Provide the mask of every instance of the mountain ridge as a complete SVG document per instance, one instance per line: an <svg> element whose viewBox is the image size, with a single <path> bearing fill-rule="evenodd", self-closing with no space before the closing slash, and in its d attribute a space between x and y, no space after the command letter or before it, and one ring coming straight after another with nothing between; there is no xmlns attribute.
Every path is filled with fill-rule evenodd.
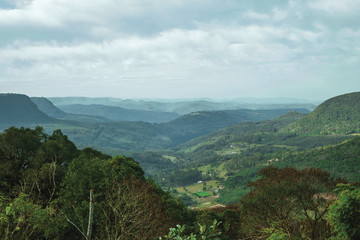
<svg viewBox="0 0 360 240"><path fill-rule="evenodd" d="M323 135L360 133L360 108L358 107L360 104L360 92L354 92L337 96L336 96L325 101L315 108L312 112L302 119L290 125L283 130L286 131L295 132L297 133L318 134Z"/></svg>
<svg viewBox="0 0 360 240"><path fill-rule="evenodd" d="M35 103L33 103L29 97L23 94L4 93L6 94L0 93L0 110L1 108L0 123L3 125L24 124L29 124L36 123L40 124L47 123L52 123L56 122L56 119L50 117L38 109Z"/></svg>

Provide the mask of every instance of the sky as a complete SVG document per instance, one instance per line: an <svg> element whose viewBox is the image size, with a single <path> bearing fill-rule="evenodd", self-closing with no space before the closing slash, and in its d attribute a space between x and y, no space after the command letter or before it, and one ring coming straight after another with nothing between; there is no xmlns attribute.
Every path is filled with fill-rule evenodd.
<svg viewBox="0 0 360 240"><path fill-rule="evenodd" d="M318 100L360 90L360 0L174 0L0 0L0 93L22 93L31 96L57 97L70 96L133 98L232 98L245 97L268 98L302 98Z"/></svg>

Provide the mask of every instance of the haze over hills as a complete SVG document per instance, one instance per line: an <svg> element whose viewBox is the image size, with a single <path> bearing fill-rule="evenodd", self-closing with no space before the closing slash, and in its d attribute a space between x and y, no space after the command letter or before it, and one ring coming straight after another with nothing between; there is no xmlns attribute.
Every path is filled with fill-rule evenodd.
<svg viewBox="0 0 360 240"><path fill-rule="evenodd" d="M44 112L46 114L51 117L61 120L77 121L84 122L96 123L99 122L110 122L110 120L103 117L92 116L88 115L80 114L73 114L65 112L54 106L52 102L45 98L41 97L31 97L30 99L36 104L40 111Z"/></svg>
<svg viewBox="0 0 360 240"><path fill-rule="evenodd" d="M22 123L31 124L36 124L53 123L57 121L44 113L40 111L36 105L32 102L28 96L19 94L0 94L0 124L9 126Z"/></svg>
<svg viewBox="0 0 360 240"><path fill-rule="evenodd" d="M60 110L45 98L32 98L32 101L36 103L40 109L58 120L43 124L43 122L30 122L12 121L13 124L18 126L22 125L29 126L42 125L49 133L55 129L60 129L74 141L78 146L83 147L89 146L102 149L121 151L137 151L153 149L162 149L172 147L192 139L240 122L249 121L256 121L274 118L291 110L289 109L261 110L254 110L244 109L220 111L205 111L195 112L183 116L166 123L154 124L143 122L117 121L105 118L113 112L121 117L130 112L139 114L150 113L144 111L121 109L119 107L113 107L97 105L87 105L88 111L87 113L95 115L104 115L99 113L103 111L105 116L92 116L81 114L73 114ZM22 98L27 104L31 103L33 108L37 109L38 114L48 119L52 119L39 111L27 96L23 95ZM23 107L13 107L13 111L19 111L19 120ZM160 116L174 116L174 113L159 113ZM298 111L309 112L305 108ZM153 117L157 113L150 112ZM142 114L142 121L146 120ZM121 114L115 111L121 110Z"/></svg>
<svg viewBox="0 0 360 240"><path fill-rule="evenodd" d="M112 98L98 98L76 97L60 97L52 98L47 98L55 104L53 105L60 107L66 105L71 105L75 104L88 105L96 104L121 107L127 109L141 110L161 112L167 112L176 113L180 115L188 114L188 113L200 111L218 111L225 110L248 109L256 110L273 109L285 109L304 108L311 111L316 107L317 103L299 99L298 102L294 99L289 100L279 99L248 99L250 98L229 100L217 101L209 99L203 100L204 99L184 100L136 100Z"/></svg>
<svg viewBox="0 0 360 240"><path fill-rule="evenodd" d="M107 118L112 121L141 121L155 123L167 122L175 119L181 116L175 113L165 112L160 112L143 110L127 109L121 107L96 104L87 105L81 104L74 104L72 105L60 105L59 108L65 112L69 113L78 114L88 115Z"/></svg>

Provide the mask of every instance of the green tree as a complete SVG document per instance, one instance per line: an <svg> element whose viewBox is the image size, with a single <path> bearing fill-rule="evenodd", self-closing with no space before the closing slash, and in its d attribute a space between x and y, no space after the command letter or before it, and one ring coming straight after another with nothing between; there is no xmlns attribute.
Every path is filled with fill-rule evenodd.
<svg viewBox="0 0 360 240"><path fill-rule="evenodd" d="M51 217L51 208L44 209L40 206L32 202L28 195L24 194L20 194L19 197L15 198L11 200L0 196L0 238L3 239L15 240L20 239L39 239L44 238L45 229L50 221Z"/></svg>
<svg viewBox="0 0 360 240"><path fill-rule="evenodd" d="M95 157L87 152L83 152L80 156L72 161L65 176L59 198L56 200L56 204L67 220L68 223L58 227L60 228L64 238L81 239L87 228L89 199L88 195L90 190L94 190L94 211L93 234L93 239L115 239L119 238L130 239L146 239L160 236L165 233L170 226L175 225L175 222L183 222L182 218L187 212L186 208L180 204L151 181L145 178L144 173L139 164L132 159L122 156L118 156L110 159Z"/></svg>
<svg viewBox="0 0 360 240"><path fill-rule="evenodd" d="M0 186L3 191L15 197L20 190L20 186L19 186L23 172L29 167L36 156L36 154L43 141L47 139L47 136L41 127L37 127L33 130L28 128L18 128L12 127L5 130L4 133L0 134Z"/></svg>
<svg viewBox="0 0 360 240"><path fill-rule="evenodd" d="M328 215L329 221L330 226L331 224L332 229L335 234L335 239L350 239L354 240L356 239L360 239L360 188L349 184L339 184L336 190L335 190L338 194L336 201L330 206Z"/></svg>
<svg viewBox="0 0 360 240"><path fill-rule="evenodd" d="M213 240L220 240L219 236L221 235L221 230L220 232L218 228L221 223L214 219L213 223L210 225L204 225L198 224L199 229L197 233L195 233L185 234L185 225L177 225L176 228L170 228L169 232L166 236L162 237L159 238L159 240L165 239L166 240L199 240L201 239L206 240L204 239Z"/></svg>

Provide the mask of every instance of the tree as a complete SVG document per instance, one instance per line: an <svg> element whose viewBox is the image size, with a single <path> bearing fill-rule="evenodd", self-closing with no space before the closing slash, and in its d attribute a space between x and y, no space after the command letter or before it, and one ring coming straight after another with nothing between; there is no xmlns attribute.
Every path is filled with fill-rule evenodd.
<svg viewBox="0 0 360 240"><path fill-rule="evenodd" d="M339 194L335 202L330 206L328 216L329 222L336 237L336 239L360 239L360 188L349 184L339 184L337 189L335 191Z"/></svg>
<svg viewBox="0 0 360 240"><path fill-rule="evenodd" d="M102 159L87 153L82 153L79 157L73 160L70 164L62 185L62 189L59 197L56 202L58 207L66 218L69 223L62 226L62 232L73 239L81 239L87 228L88 212L88 194L91 189L94 191L94 204L93 231L92 235L94 239L138 239L146 239L161 236L171 226L186 213L186 208L179 204L159 187L155 185L149 180L145 178L144 173L139 164L130 158L119 156L108 159ZM74 229L75 225L79 230Z"/></svg>
<svg viewBox="0 0 360 240"><path fill-rule="evenodd" d="M21 192L29 194L37 203L42 205L47 206L57 194L60 188L60 185L65 174L67 167L72 160L80 154L74 143L69 140L60 130L55 130L51 136L44 140L37 150L35 156L22 173L22 177L20 181L21 185Z"/></svg>
<svg viewBox="0 0 360 240"><path fill-rule="evenodd" d="M24 194L20 194L19 197L10 200L0 196L0 239L15 239L40 239L44 237L44 231L50 218L51 213L50 209L44 209L40 206L32 202L28 195Z"/></svg>
<svg viewBox="0 0 360 240"><path fill-rule="evenodd" d="M198 224L199 229L197 233L190 233L190 235L185 234L185 225L177 225L176 228L171 228L169 229L169 233L165 236L164 237L160 237L159 240L190 240L205 239L220 240L219 236L221 235L221 230L220 232L218 228L221 223L214 219L213 223L209 225L204 225Z"/></svg>
<svg viewBox="0 0 360 240"><path fill-rule="evenodd" d="M0 187L6 192L15 196L20 191L19 186L22 174L30 165L36 156L37 151L40 147L42 143L47 137L42 128L37 126L34 130L27 128L18 128L12 127L5 130L3 134L0 134Z"/></svg>
<svg viewBox="0 0 360 240"><path fill-rule="evenodd" d="M289 168L282 169L273 167L269 167L261 170L259 179L249 184L252 189L245 197L240 200L240 204L243 234L247 236L266 236L265 230L273 228L279 232L284 232L288 234L292 237L309 237L312 239L322 239L329 236L330 232L326 224L325 215L333 197L332 192L339 180L332 178L328 173L318 169L311 168L300 170Z"/></svg>
<svg viewBox="0 0 360 240"><path fill-rule="evenodd" d="M172 224L166 210L166 206L162 199L151 184L146 181L132 177L128 179L124 179L118 183L114 183L114 185L106 195L106 201L102 210L106 217L105 226L105 233L107 234L101 238L114 239L147 239L157 237L167 232L167 231Z"/></svg>

